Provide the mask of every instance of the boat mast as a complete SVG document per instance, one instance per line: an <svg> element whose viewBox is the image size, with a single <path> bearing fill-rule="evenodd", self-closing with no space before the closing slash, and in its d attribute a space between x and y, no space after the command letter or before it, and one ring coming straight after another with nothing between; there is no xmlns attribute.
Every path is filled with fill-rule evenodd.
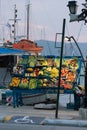
<svg viewBox="0 0 87 130"><path fill-rule="evenodd" d="M12 21L13 21L12 27L13 27L12 33L13 33L14 44L16 41L16 25L18 20L22 20L21 19L17 19L17 12L16 3L14 6L14 18L12 19L8 19ZM10 35L11 35L11 34L10 33Z"/></svg>
<svg viewBox="0 0 87 130"><path fill-rule="evenodd" d="M17 13L16 15L17 12L16 5L14 5L14 26L13 24L14 28L14 42L15 44L16 36L16 21Z"/></svg>
<svg viewBox="0 0 87 130"><path fill-rule="evenodd" d="M27 40L29 40L29 22L30 10L30 0L29 3L27 5Z"/></svg>

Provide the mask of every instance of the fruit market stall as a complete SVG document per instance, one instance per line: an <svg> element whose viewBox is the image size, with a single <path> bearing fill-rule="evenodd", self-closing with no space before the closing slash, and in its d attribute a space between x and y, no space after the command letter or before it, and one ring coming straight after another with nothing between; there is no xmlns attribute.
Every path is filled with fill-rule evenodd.
<svg viewBox="0 0 87 130"><path fill-rule="evenodd" d="M13 74L12 79L9 85L10 89L13 90L13 105L14 107L19 105L18 102L19 98L22 105L22 93L57 93L58 84L59 74L60 59L59 57L51 56L43 56L29 55L25 55L20 57L18 62L15 67L14 65L13 72ZM74 86L75 83L79 84L80 82L79 73L80 75L81 66L82 60L81 62L81 57L64 57L62 63L61 76L60 93L64 93L68 94L72 93L76 90Z"/></svg>

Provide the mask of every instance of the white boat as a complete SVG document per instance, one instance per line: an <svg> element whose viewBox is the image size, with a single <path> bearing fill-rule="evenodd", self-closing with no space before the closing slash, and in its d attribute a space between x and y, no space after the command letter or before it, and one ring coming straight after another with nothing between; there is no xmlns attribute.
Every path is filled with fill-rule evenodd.
<svg viewBox="0 0 87 130"><path fill-rule="evenodd" d="M0 47L3 47L3 41L0 41Z"/></svg>

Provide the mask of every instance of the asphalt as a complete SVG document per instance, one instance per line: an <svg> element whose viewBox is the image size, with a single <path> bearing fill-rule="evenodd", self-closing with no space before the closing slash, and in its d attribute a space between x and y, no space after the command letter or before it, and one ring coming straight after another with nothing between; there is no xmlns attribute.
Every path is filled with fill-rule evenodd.
<svg viewBox="0 0 87 130"><path fill-rule="evenodd" d="M14 108L12 107L14 106L8 106L5 104L1 104L0 107L0 122L7 123L14 123L14 120L20 120L21 117L22 121L23 124L23 121L32 119L30 123L34 122L38 122L38 124L43 125L63 125L74 126L78 126L87 127L87 121L85 120L80 119L79 112L80 111L76 111L72 109L67 109L66 107L60 106L59 107L58 114L58 118L55 118L56 109L51 107L49 109L49 104L48 107L47 105L48 109L46 107L44 108L37 108L31 105L27 105L21 106ZM50 104L50 106L52 105L53 107L53 104ZM42 107L42 104L38 104L41 105Z"/></svg>
<svg viewBox="0 0 87 130"><path fill-rule="evenodd" d="M12 105L8 106L7 104L0 104L0 123L21 123L30 124L34 123L32 124L45 125L55 125L62 126L60 125L69 126L74 126L83 127L87 127L87 120L82 119L80 116L80 110L82 113L82 109L78 110L70 109L72 108L68 109L67 107L59 105L59 108L57 112L58 112L57 116L59 117L55 118L56 112L56 105L54 104L50 104L40 103L42 104L30 105L25 105L13 108L13 106ZM87 110L85 111L86 113L87 111Z"/></svg>

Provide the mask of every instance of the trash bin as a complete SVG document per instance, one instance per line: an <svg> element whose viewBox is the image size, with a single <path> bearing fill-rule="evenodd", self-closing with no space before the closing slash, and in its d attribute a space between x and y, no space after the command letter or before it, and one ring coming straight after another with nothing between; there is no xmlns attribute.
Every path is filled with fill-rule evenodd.
<svg viewBox="0 0 87 130"><path fill-rule="evenodd" d="M79 110L80 106L80 96L78 96L75 92L74 95L74 110Z"/></svg>

